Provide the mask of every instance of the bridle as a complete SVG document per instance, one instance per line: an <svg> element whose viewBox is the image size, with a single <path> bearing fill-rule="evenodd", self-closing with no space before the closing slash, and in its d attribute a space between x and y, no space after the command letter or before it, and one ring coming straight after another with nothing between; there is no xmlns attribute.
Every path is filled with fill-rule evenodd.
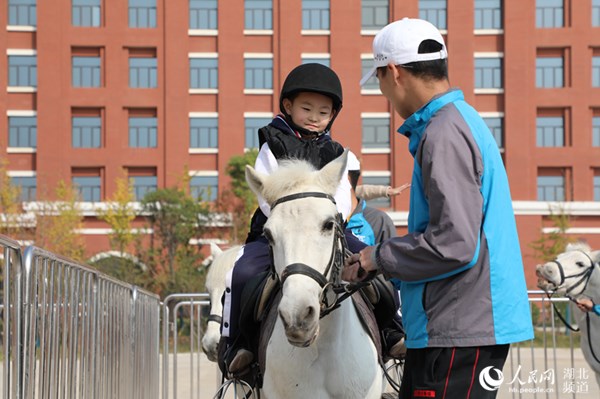
<svg viewBox="0 0 600 399"><path fill-rule="evenodd" d="M560 276L560 280L558 284L551 283L555 286L555 291L564 284L566 280L573 278L579 278L574 285L567 289L564 296L574 303L578 303L570 294L573 290L583 284L583 287L580 293L584 293L586 289L592 274L595 268L598 267L598 263L594 262L592 258L584 251L578 251L585 255L590 260L590 267L582 272L567 276L565 275L563 265L556 259L549 262L556 264L559 270ZM593 343L591 339L590 322L590 317L589 312L586 312L586 319L588 339L591 353L596 362L600 363L600 360L594 351L593 347ZM581 328L575 328L566 321L566 320L558 310L553 302L552 304L556 313L562 322L572 331L579 332ZM550 300L554 292L546 294Z"/></svg>
<svg viewBox="0 0 600 399"><path fill-rule="evenodd" d="M280 282L282 287L286 279L294 275L304 275L314 280L321 287L320 304L321 309L320 314L321 319L335 309L340 306L341 302L369 283L365 281L354 284L342 283L341 276L345 257L350 254L345 237L343 219L341 213L338 213L334 223L334 237L332 247L331 255L324 273L318 271L303 263L293 263L286 266L280 276ZM282 197L276 201L271 206L271 212L279 204L295 200L307 198L321 198L329 200L335 205L336 203L334 197L328 194L320 192L303 192ZM271 246L271 263L272 273L276 275L274 268L273 255ZM330 298L329 292L331 292L336 299Z"/></svg>

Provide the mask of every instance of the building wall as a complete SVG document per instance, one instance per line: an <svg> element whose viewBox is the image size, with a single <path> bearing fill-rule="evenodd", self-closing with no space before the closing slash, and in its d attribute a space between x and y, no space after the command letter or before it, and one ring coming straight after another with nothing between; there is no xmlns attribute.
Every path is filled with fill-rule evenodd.
<svg viewBox="0 0 600 399"><path fill-rule="evenodd" d="M331 1L330 31L312 35L302 31L302 1L273 0L273 31L260 33L244 31L244 1L218 1L218 32L192 32L188 31L188 0L157 0L157 28L137 29L128 27L127 2L102 1L102 25L95 28L74 27L71 23L71 0L37 3L37 25L34 29L9 27L7 13L0 12L0 48L0 72L8 69L8 53L33 49L37 55L38 87L33 92L6 90L0 93L0 155L7 158L11 172L36 172L38 193L49 191L61 180L71 180L73 170L100 172L102 200L110 197L123 167L156 172L158 187L173 186L187 170L218 173L220 192L229 184L225 169L230 158L244 152L244 112L278 113L278 90L289 71L301 62L303 54L326 54L344 84L344 106L331 135L359 155L365 175L389 173L393 187L411 180L412 160L406 149L407 140L394 132L403 122L381 94L360 92L361 57L370 55L374 32L361 32L361 1ZM504 117L504 146L502 150L512 191L529 286L535 286L534 266L537 262L529 244L540 237L543 227L549 227L547 202L537 202L537 178L541 168L558 168L567 174L566 200L576 205L567 209L572 215L573 238L585 238L593 247L600 248L600 206L594 201L592 180L596 169L600 171L600 148L591 146L592 115L600 116L600 88L591 88L591 57L600 53L600 28L590 25L591 0L565 0L565 28L536 29L536 2L503 2L503 29L489 32L475 32L473 0L452 0L447 8L447 29L442 31L448 41L450 82L463 90L467 100L483 113L501 113ZM103 128L101 149L81 149L71 147L71 110L101 109ZM77 49L98 48L102 59L101 88L73 88L71 84L71 56ZM8 113L16 111L36 111L38 120L37 149L29 151L8 151ZM198 53L218 54L218 93L189 93L189 58ZM273 56L273 93L263 94L244 93L244 56L255 54ZM536 115L543 109L562 110L566 116L566 147L541 148L536 146ZM218 150L198 152L189 151L189 114L194 113L218 113ZM158 87L150 90L128 87L128 54L136 51L153 51L158 61ZM128 144L128 112L153 109L158 120L157 148L130 148ZM503 64L503 90L486 94L474 89L474 54L500 54ZM565 54L565 88L536 89L536 54L550 50ZM390 151L362 150L362 114L390 115ZM87 237L89 256L109 248L101 221L87 222ZM389 20L419 16L419 0L389 0ZM396 221L399 233L406 232L407 194L392 199L389 211ZM8 87L7 73L0 73L0 87ZM10 1L1 1L3 11Z"/></svg>

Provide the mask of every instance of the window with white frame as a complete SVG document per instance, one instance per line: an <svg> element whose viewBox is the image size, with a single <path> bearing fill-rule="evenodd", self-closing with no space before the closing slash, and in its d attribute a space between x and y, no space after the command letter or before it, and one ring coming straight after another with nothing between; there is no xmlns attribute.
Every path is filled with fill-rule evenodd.
<svg viewBox="0 0 600 399"><path fill-rule="evenodd" d="M90 116L72 116L72 144L73 148L101 148L102 126L102 120L100 115L96 116L88 115Z"/></svg>
<svg viewBox="0 0 600 399"><path fill-rule="evenodd" d="M218 195L218 175L216 175L216 172L210 173L211 172L201 175L193 175L190 180L190 193L192 198L203 201L207 202L211 202L216 200Z"/></svg>
<svg viewBox="0 0 600 399"><path fill-rule="evenodd" d="M19 188L20 201L25 202L36 201L37 197L37 179L34 172L32 172L33 176L14 176L10 171L9 174L12 185Z"/></svg>
<svg viewBox="0 0 600 399"><path fill-rule="evenodd" d="M301 56L301 60L302 64L315 63L317 63L325 66L331 68L330 64L331 64L329 55L327 54L319 55L321 54L302 54Z"/></svg>
<svg viewBox="0 0 600 399"><path fill-rule="evenodd" d="M474 64L475 72L475 89L503 89L502 72L502 57L478 57L476 56Z"/></svg>
<svg viewBox="0 0 600 399"><path fill-rule="evenodd" d="M302 0L302 30L311 30L328 31L330 28L330 0Z"/></svg>
<svg viewBox="0 0 600 399"><path fill-rule="evenodd" d="M72 176L72 183L75 189L78 193L80 201L89 202L101 202L101 176Z"/></svg>
<svg viewBox="0 0 600 399"><path fill-rule="evenodd" d="M369 185L374 185L391 186L391 177L388 171L382 173L366 171L362 173L362 184ZM389 197L381 197L373 199L367 201L367 205L372 207L379 208L390 208L391 202Z"/></svg>
<svg viewBox="0 0 600 399"><path fill-rule="evenodd" d="M596 201L600 201L600 176L596 175L594 175L593 178L593 200Z"/></svg>
<svg viewBox="0 0 600 399"><path fill-rule="evenodd" d="M600 27L600 0L592 0L592 11L591 15L592 21L592 26L596 27Z"/></svg>
<svg viewBox="0 0 600 399"><path fill-rule="evenodd" d="M128 12L129 28L156 28L157 24L157 11L156 0L129 0Z"/></svg>
<svg viewBox="0 0 600 399"><path fill-rule="evenodd" d="M101 86L101 58L99 54L95 55L76 55L72 56L72 87L89 88L96 88Z"/></svg>
<svg viewBox="0 0 600 399"><path fill-rule="evenodd" d="M592 87L600 87L600 55L598 55L592 57Z"/></svg>
<svg viewBox="0 0 600 399"><path fill-rule="evenodd" d="M244 120L245 122L245 148L248 149L254 148L259 149L259 139L258 130L263 127L267 125L272 121L272 115L258 116L245 116Z"/></svg>
<svg viewBox="0 0 600 399"><path fill-rule="evenodd" d="M562 56L542 56L538 55L536 59L536 88L556 88L564 86L564 61Z"/></svg>
<svg viewBox="0 0 600 399"><path fill-rule="evenodd" d="M8 0L8 26L37 26L37 0Z"/></svg>
<svg viewBox="0 0 600 399"><path fill-rule="evenodd" d="M245 12L244 17L244 29L249 30L273 30L273 0L244 0L244 8Z"/></svg>
<svg viewBox="0 0 600 399"><path fill-rule="evenodd" d="M245 76L245 89L259 89L273 90L273 62L272 58L244 58Z"/></svg>
<svg viewBox="0 0 600 399"><path fill-rule="evenodd" d="M600 116L593 116L592 119L592 136L593 146L596 147L600 147Z"/></svg>
<svg viewBox="0 0 600 399"><path fill-rule="evenodd" d="M564 26L564 0L536 0L536 28L559 28Z"/></svg>
<svg viewBox="0 0 600 399"><path fill-rule="evenodd" d="M206 30L216 30L218 27L218 9L217 0L189 0L189 29Z"/></svg>
<svg viewBox="0 0 600 399"><path fill-rule="evenodd" d="M366 30L379 30L389 23L389 0L361 0L361 29Z"/></svg>
<svg viewBox="0 0 600 399"><path fill-rule="evenodd" d="M565 177L562 175L546 175L542 176L537 176L537 201L565 201Z"/></svg>
<svg viewBox="0 0 600 399"><path fill-rule="evenodd" d="M538 116L536 120L536 139L537 147L564 147L565 143L564 118L561 116Z"/></svg>
<svg viewBox="0 0 600 399"><path fill-rule="evenodd" d="M379 84L378 80L374 74L367 81L361 88L361 90L375 91L379 92ZM368 58L361 58L361 76L364 76L372 67L374 62L372 55L369 55Z"/></svg>
<svg viewBox="0 0 600 399"><path fill-rule="evenodd" d="M390 146L390 120L389 115L385 116L370 116L362 115L362 149L380 149L389 150Z"/></svg>
<svg viewBox="0 0 600 399"><path fill-rule="evenodd" d="M154 116L129 116L129 147L134 148L157 148L157 118Z"/></svg>
<svg viewBox="0 0 600 399"><path fill-rule="evenodd" d="M137 201L141 201L147 193L157 191L157 179L156 175L151 176L143 175L134 175L130 174L129 178L132 183L132 188L135 200Z"/></svg>
<svg viewBox="0 0 600 399"><path fill-rule="evenodd" d="M8 131L9 135L8 140L8 147L17 148L37 148L37 116L14 116L8 115L8 124L9 128Z"/></svg>
<svg viewBox="0 0 600 399"><path fill-rule="evenodd" d="M198 117L194 116L190 117L189 124L190 122L190 148L195 149L214 149L218 148L218 118L216 115L211 117L207 116Z"/></svg>
<svg viewBox="0 0 600 399"><path fill-rule="evenodd" d="M483 119L486 124L490 130L497 144L499 149L504 149L504 140L503 121L503 117L501 116L488 117L484 116Z"/></svg>
<svg viewBox="0 0 600 399"><path fill-rule="evenodd" d="M198 58L194 57L189 59L190 65L190 89L218 89L218 60L216 57L204 58Z"/></svg>
<svg viewBox="0 0 600 399"><path fill-rule="evenodd" d="M72 0L71 18L73 26L80 27L99 27L101 24L101 0Z"/></svg>
<svg viewBox="0 0 600 399"><path fill-rule="evenodd" d="M419 0L419 18L423 19L428 21L438 28L439 30L443 30L447 29L447 0Z"/></svg>
<svg viewBox="0 0 600 399"><path fill-rule="evenodd" d="M495 30L502 29L502 0L475 0L474 8L475 18L475 30Z"/></svg>
<svg viewBox="0 0 600 399"><path fill-rule="evenodd" d="M157 57L134 57L130 56L129 61L129 87L134 88L157 88Z"/></svg>
<svg viewBox="0 0 600 399"><path fill-rule="evenodd" d="M37 87L37 55L8 55L8 85L12 87Z"/></svg>

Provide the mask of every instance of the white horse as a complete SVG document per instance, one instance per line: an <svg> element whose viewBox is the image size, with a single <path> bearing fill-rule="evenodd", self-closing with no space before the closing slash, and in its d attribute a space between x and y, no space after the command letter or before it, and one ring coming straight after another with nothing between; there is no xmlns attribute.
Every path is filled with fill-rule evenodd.
<svg viewBox="0 0 600 399"><path fill-rule="evenodd" d="M221 300L226 287L226 275L233 266L240 252L241 246L237 245L223 251L215 244L211 242L211 253L212 261L206 276L205 287L210 296L210 313L206 329L202 339L202 348L208 359L213 362L217 361L218 344L221 337L220 329L223 307Z"/></svg>
<svg viewBox="0 0 600 399"><path fill-rule="evenodd" d="M558 255L555 260L537 266L538 286L548 292L554 292L574 300L583 297L590 298L596 304L600 303L600 251L592 251L588 245L581 243L567 245L566 251ZM600 317L592 312L581 312L578 322L581 333L581 348L587 362L595 372L598 385L600 385Z"/></svg>
<svg viewBox="0 0 600 399"><path fill-rule="evenodd" d="M281 162L277 171L268 176L258 173L250 166L246 166L246 179L252 190L271 205L271 213L263 231L271 245L275 270L282 283L282 298L278 307L278 317L267 347L262 393L268 398L310 398L369 399L382 398L383 380L375 346L362 324L351 300L342 301L340 306L322 318L323 310L327 308L321 297L330 297L326 288L341 268L342 259L340 235L344 231L333 197L345 170L347 156L346 152L317 172L308 162L295 160Z"/></svg>

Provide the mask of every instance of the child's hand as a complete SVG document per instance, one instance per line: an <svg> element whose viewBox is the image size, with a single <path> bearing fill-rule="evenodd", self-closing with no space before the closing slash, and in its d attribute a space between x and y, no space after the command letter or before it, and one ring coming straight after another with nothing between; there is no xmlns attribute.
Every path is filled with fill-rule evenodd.
<svg viewBox="0 0 600 399"><path fill-rule="evenodd" d="M584 312L588 312L592 310L594 304L592 300L587 298L581 298L576 300L576 303L579 309Z"/></svg>
<svg viewBox="0 0 600 399"><path fill-rule="evenodd" d="M405 190L410 187L411 184L410 183L406 183L398 187L392 188L394 187L388 187L387 194L388 197L394 196L400 194Z"/></svg>

